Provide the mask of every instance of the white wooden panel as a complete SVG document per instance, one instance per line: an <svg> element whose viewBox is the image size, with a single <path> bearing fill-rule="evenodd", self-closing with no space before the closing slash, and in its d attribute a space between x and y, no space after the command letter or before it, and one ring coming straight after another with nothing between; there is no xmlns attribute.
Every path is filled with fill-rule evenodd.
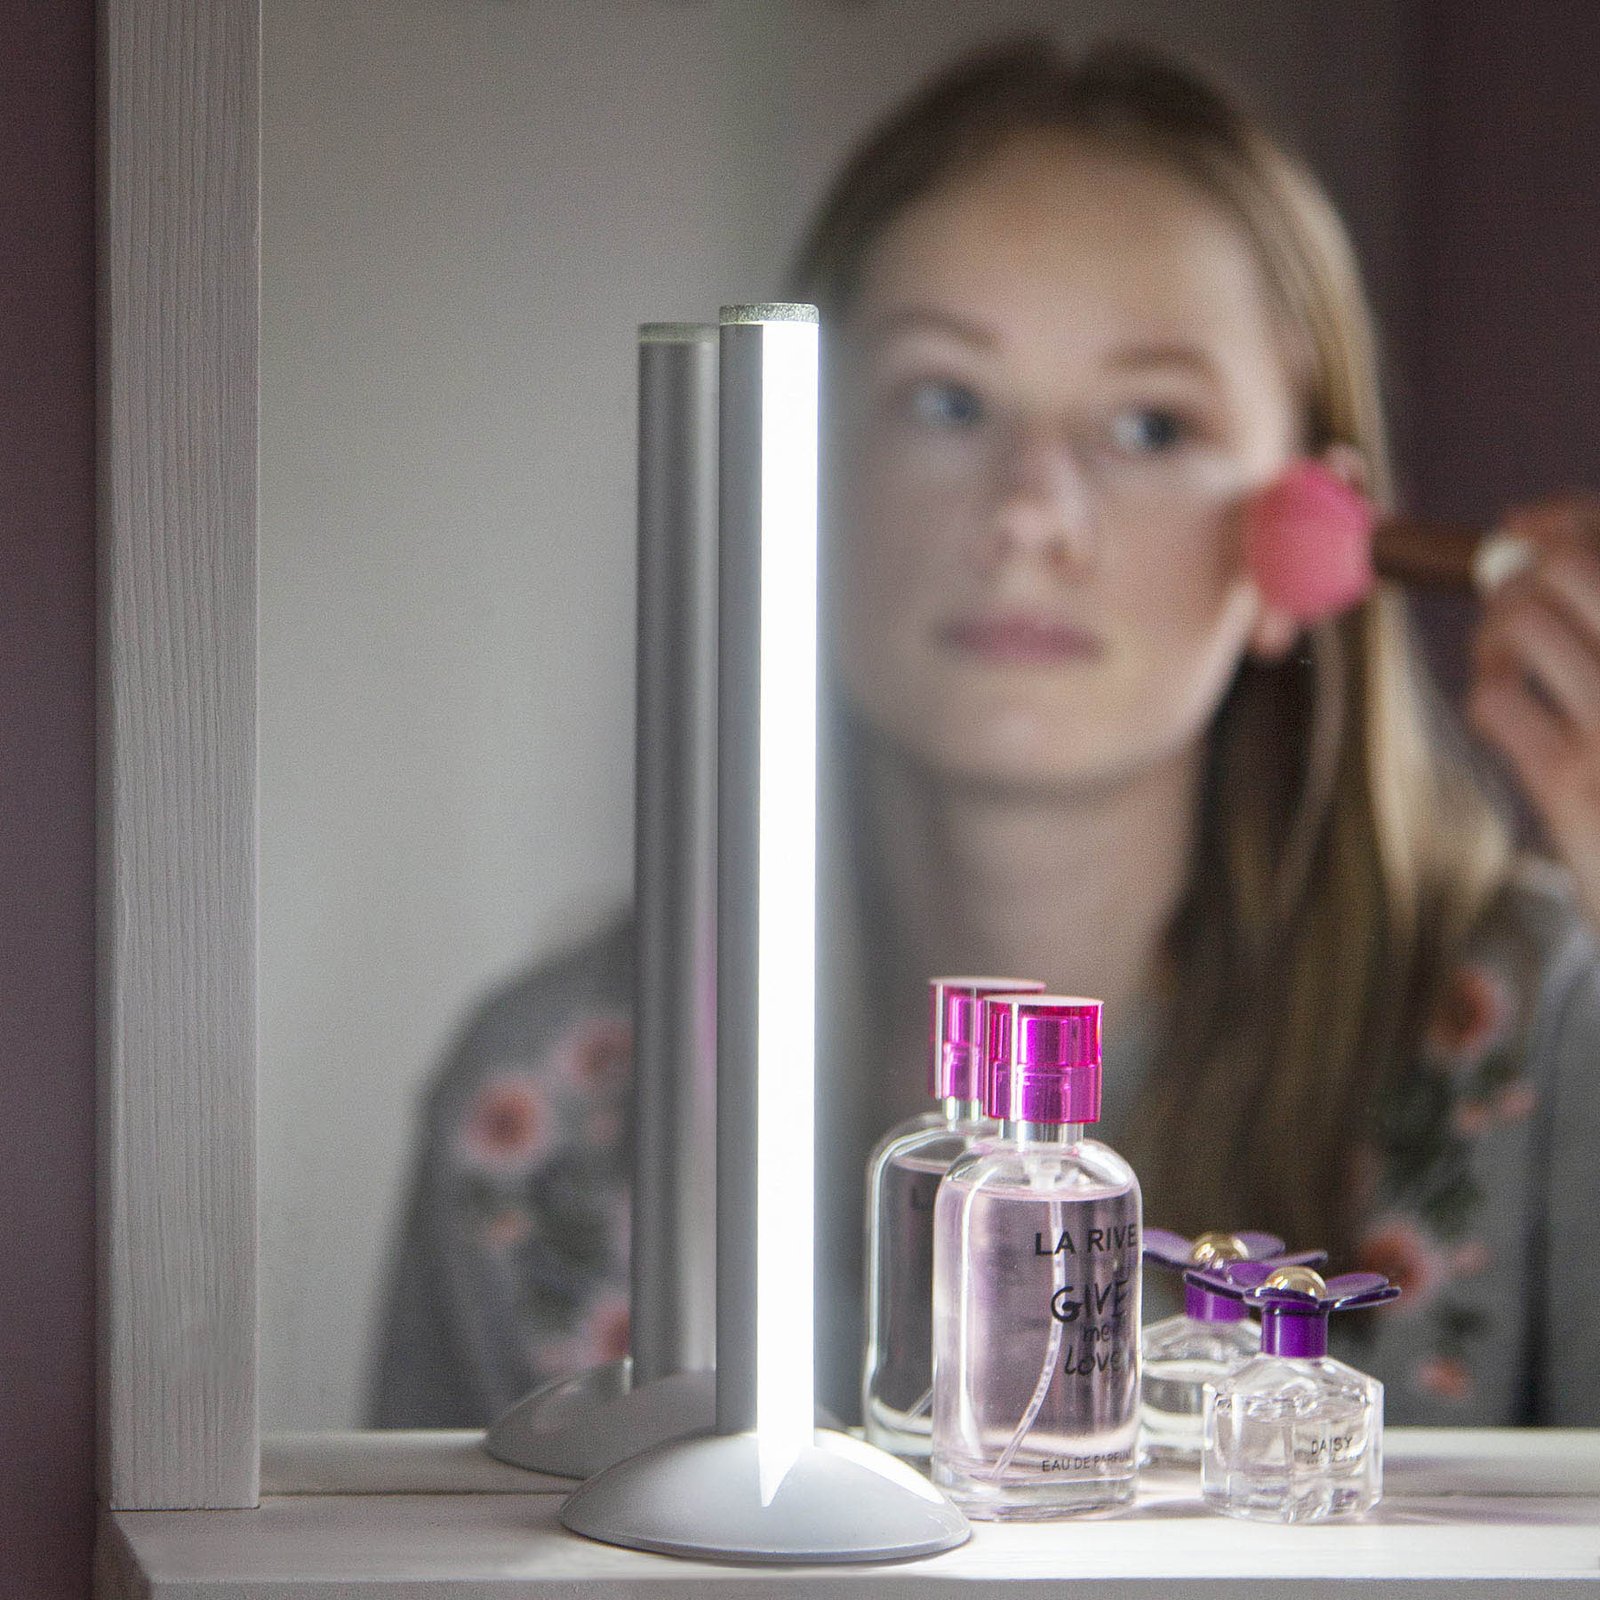
<svg viewBox="0 0 1600 1600"><path fill-rule="evenodd" d="M257 427L259 0L104 0L100 17L103 154L100 250L101 708L101 1486L111 1507L241 1507L257 1500L255 1198L255 544Z"/></svg>
<svg viewBox="0 0 1600 1600"><path fill-rule="evenodd" d="M609 1600L629 1596L836 1600L896 1595L919 1599L1077 1594L1175 1600L1300 1595L1330 1600L1360 1592L1498 1599L1504 1594L1593 1595L1600 1567L1600 1454L1594 1432L1397 1430L1387 1438L1389 1496L1373 1516L1355 1523L1302 1527L1244 1525L1204 1511L1192 1475L1148 1475L1134 1509L1120 1516L1041 1524L979 1525L967 1547L901 1565L766 1569L712 1565L610 1548L570 1535L558 1525L559 1494L387 1494L266 1497L259 1510L225 1514L133 1513L114 1519L126 1544L108 1545L129 1567L130 1592L162 1600L381 1600ZM411 1435L392 1452L415 1480L426 1439ZM437 1435L441 1467L456 1455L466 1436ZM1515 1493L1489 1491L1488 1482L1515 1485Z"/></svg>

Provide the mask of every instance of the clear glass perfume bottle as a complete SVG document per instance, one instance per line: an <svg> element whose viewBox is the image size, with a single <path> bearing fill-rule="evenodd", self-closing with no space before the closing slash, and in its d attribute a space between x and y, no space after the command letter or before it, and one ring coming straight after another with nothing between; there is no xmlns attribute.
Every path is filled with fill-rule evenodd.
<svg viewBox="0 0 1600 1600"><path fill-rule="evenodd" d="M1325 1280L1306 1266L1272 1268L1237 1265L1225 1273L1191 1272L1185 1276L1211 1292L1239 1298L1262 1313L1262 1353L1207 1392L1202 1457L1202 1493L1209 1506L1230 1516L1274 1522L1307 1522L1359 1516L1377 1504L1382 1494L1382 1384L1327 1356L1327 1321L1331 1312L1378 1304L1398 1297L1399 1289L1380 1274L1354 1273Z"/></svg>
<svg viewBox="0 0 1600 1600"><path fill-rule="evenodd" d="M1141 1464L1160 1467L1196 1468L1200 1462L1206 1385L1216 1385L1260 1352L1260 1332L1243 1303L1186 1281L1184 1311L1151 1324L1143 1333ZM1257 1262L1269 1267L1322 1262L1324 1251L1285 1253L1285 1241L1272 1234L1254 1231L1204 1233L1191 1241L1167 1230L1146 1227L1142 1241L1145 1259L1182 1272L1193 1266L1221 1270L1236 1262Z"/></svg>
<svg viewBox="0 0 1600 1600"><path fill-rule="evenodd" d="M931 1325L933 1210L938 1184L951 1164L981 1140L998 1133L998 1123L984 1113L980 1080L983 1063L982 1000L991 995L1042 991L1039 981L1002 978L949 977L930 979L929 1086L936 1108L898 1125L876 1146L867 1164L866 1271L867 1334L862 1386L862 1408L866 1440L924 1468L930 1455L932 1420L932 1348Z"/></svg>
<svg viewBox="0 0 1600 1600"><path fill-rule="evenodd" d="M989 1083L984 1107L1002 1122L999 1137L954 1163L940 1187L935 1207L933 1478L974 1519L1042 1519L1118 1505L1134 1495L1138 1430L1141 1196L1133 1170L1113 1150L1082 1135L1100 1113L1100 1002L1041 995L989 1000Z"/></svg>

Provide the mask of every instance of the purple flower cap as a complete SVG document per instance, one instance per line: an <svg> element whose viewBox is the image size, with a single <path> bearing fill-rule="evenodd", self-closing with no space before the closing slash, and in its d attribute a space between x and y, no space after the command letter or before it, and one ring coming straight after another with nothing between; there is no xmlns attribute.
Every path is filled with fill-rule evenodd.
<svg viewBox="0 0 1600 1600"><path fill-rule="evenodd" d="M1249 1315L1242 1300L1216 1294L1187 1279L1190 1268L1226 1272L1240 1264L1262 1265L1269 1269L1281 1266L1318 1264L1326 1259L1325 1251L1286 1252L1284 1240L1270 1233L1249 1230L1205 1233L1191 1240L1161 1228L1145 1228L1142 1248L1146 1258L1185 1273L1185 1314L1195 1320L1209 1322L1240 1322Z"/></svg>
<svg viewBox="0 0 1600 1600"><path fill-rule="evenodd" d="M934 1099L982 1100L984 1091L986 1037L983 1001L989 996L1043 991L1044 983L1029 979L957 976L930 978L929 1089Z"/></svg>
<svg viewBox="0 0 1600 1600"><path fill-rule="evenodd" d="M1097 1122L1100 1110L1101 1068L1101 1001L1046 994L1024 994L987 998L983 1007L987 1020L989 1074L984 1103L988 1115L1005 1121L1063 1125Z"/></svg>
<svg viewBox="0 0 1600 1600"><path fill-rule="evenodd" d="M1262 1354L1304 1358L1326 1355L1328 1318L1331 1313L1381 1304L1399 1297L1401 1288L1379 1273L1348 1273L1326 1280L1308 1266L1271 1266L1265 1262L1235 1262L1220 1270L1190 1268L1185 1274L1185 1282L1218 1296L1239 1301L1262 1312Z"/></svg>

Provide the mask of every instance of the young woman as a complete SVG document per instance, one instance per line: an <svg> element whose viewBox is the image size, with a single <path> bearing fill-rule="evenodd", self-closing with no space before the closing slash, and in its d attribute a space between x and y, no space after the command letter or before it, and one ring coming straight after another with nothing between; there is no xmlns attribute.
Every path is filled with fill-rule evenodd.
<svg viewBox="0 0 1600 1600"><path fill-rule="evenodd" d="M844 840L826 945L819 1260L824 1394L853 1410L860 1336L859 1171L876 1135L921 1104L924 976L941 970L1015 972L1106 1001L1106 1136L1140 1171L1149 1220L1182 1230L1261 1226L1401 1278L1405 1299L1366 1327L1361 1363L1388 1382L1391 1421L1600 1421L1600 1383L1586 1350L1600 1313L1594 1233L1584 1224L1600 1110L1600 968L1568 882L1521 865L1431 709L1414 666L1401 596L1383 589L1343 617L1305 630L1261 601L1242 564L1241 508L1297 456L1319 457L1382 504L1391 493L1370 316L1344 230L1312 177L1228 98L1164 57L1118 46L1073 59L1030 40L960 65L894 115L845 169L809 234L794 293L821 305L827 341L830 651L838 715L825 839ZM1581 904L1600 903L1600 580L1594 508L1572 500L1512 516L1545 557L1489 604L1479 643L1474 719L1520 776L1573 870ZM484 1076L458 1065L449 1103L469 1119ZM450 1316L481 1345L485 1308L454 1304ZM552 1231L543 1216L528 1231L547 1265Z"/></svg>

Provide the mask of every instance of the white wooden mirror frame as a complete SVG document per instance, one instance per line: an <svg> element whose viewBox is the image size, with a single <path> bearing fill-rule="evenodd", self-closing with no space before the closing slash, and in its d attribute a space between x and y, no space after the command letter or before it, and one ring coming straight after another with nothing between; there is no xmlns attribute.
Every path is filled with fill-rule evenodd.
<svg viewBox="0 0 1600 1600"><path fill-rule="evenodd" d="M255 1506L263 1480L257 1397L256 1176L256 597L260 0L100 0L100 480L101 492L100 1411L101 1499L111 1511ZM1595 1434L1576 1431L1539 1440L1498 1431L1470 1436L1416 1434L1414 1487L1459 1493L1464 1482L1494 1480L1504 1493L1600 1495ZM300 1480L273 1484L313 1492L381 1487L362 1471L361 1436L342 1435L296 1457ZM456 1451L434 1447L426 1489L510 1486L464 1434ZM102 1548L102 1590L119 1592L127 1563ZM1415 1570L1431 1572L1437 1553L1422 1552Z"/></svg>
<svg viewBox="0 0 1600 1600"><path fill-rule="evenodd" d="M256 1213L256 563L259 258L260 0L101 0L100 21L99 373L100 627L99 1169L101 1498L112 1509L251 1506L258 1500Z"/></svg>

